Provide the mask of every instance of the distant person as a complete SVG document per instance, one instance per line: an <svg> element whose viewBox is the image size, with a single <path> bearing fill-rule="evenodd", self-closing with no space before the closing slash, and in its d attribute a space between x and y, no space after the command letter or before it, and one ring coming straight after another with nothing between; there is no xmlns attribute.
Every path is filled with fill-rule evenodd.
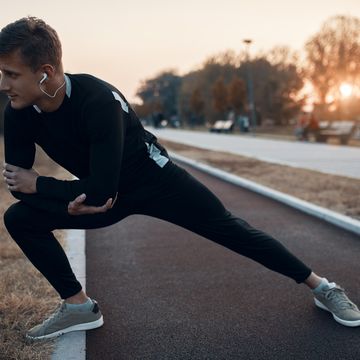
<svg viewBox="0 0 360 360"><path fill-rule="evenodd" d="M309 135L311 134L316 138L319 131L319 124L317 119L314 114L315 113L311 113L305 127L304 126L303 133L303 139L305 140L309 140Z"/></svg>
<svg viewBox="0 0 360 360"><path fill-rule="evenodd" d="M256 126L259 127L262 125L262 116L261 112L259 108L256 108L255 112L256 116Z"/></svg>
<svg viewBox="0 0 360 360"><path fill-rule="evenodd" d="M233 122L235 121L235 114L234 110L230 109L228 111L227 120L229 120Z"/></svg>
<svg viewBox="0 0 360 360"><path fill-rule="evenodd" d="M154 128L161 128L162 126L162 122L164 118L163 114L160 112L156 112L155 114L154 112L153 118Z"/></svg>
<svg viewBox="0 0 360 360"><path fill-rule="evenodd" d="M302 141L307 139L306 136L306 130L308 126L309 122L309 117L308 113L304 112L303 111L298 119L295 129L295 135L298 140Z"/></svg>
<svg viewBox="0 0 360 360"><path fill-rule="evenodd" d="M29 16L6 26L0 33L0 62L1 78L0 89L8 95L9 102L5 110L5 162L3 174L9 190L19 201L10 206L4 215L4 222L9 233L31 262L46 278L63 300L59 308L45 321L31 329L26 336L31 339L51 338L70 331L94 329L103 325L103 317L96 301L87 296L73 272L65 253L52 232L56 229L88 229L104 227L115 223L132 214L144 214L165 220L188 229L251 259L312 289L316 305L332 313L336 321L346 326L360 326L360 310L348 298L341 287L316 274L275 239L229 212L215 195L186 171L172 162L164 148L160 145L155 136L145 130L124 96L112 85L91 75L63 73L61 45L56 32L42 20ZM36 143L53 159L79 179L66 181L41 175L33 169ZM261 309L266 316L267 309Z"/></svg>
<svg viewBox="0 0 360 360"><path fill-rule="evenodd" d="M249 117L245 115L240 115L238 118L240 130L241 133L248 133L250 128L250 126Z"/></svg>
<svg viewBox="0 0 360 360"><path fill-rule="evenodd" d="M175 113L173 113L170 117L170 123L171 127L176 128L180 128L181 125L180 122L178 115Z"/></svg>

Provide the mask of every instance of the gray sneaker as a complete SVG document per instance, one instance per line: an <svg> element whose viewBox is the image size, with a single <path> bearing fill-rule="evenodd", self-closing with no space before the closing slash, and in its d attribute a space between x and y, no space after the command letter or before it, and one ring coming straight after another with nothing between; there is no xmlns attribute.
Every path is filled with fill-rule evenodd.
<svg viewBox="0 0 360 360"><path fill-rule="evenodd" d="M62 302L61 304L50 317L46 319L43 323L36 326L29 330L26 337L33 340L47 339L59 336L67 332L94 329L103 325L103 317L96 301L92 300L93 304L91 311L71 310L67 307L65 302Z"/></svg>
<svg viewBox="0 0 360 360"><path fill-rule="evenodd" d="M360 326L360 312L357 306L349 299L345 293L344 289L334 283L331 283L332 287L328 289L323 291L319 294L314 294L314 300L316 305L320 308L330 312L333 316L336 321L341 324L346 326L353 327Z"/></svg>

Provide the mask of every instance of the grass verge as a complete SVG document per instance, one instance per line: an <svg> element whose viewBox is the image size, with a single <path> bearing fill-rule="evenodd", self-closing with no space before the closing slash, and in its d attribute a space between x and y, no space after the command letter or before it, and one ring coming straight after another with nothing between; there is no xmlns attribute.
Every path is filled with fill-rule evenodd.
<svg viewBox="0 0 360 360"><path fill-rule="evenodd" d="M0 339L0 360L43 360L50 359L54 346L54 341L28 342L25 337L26 330L43 321L46 316L53 311L59 301L58 295L55 291L39 272L32 265L8 234L1 219L0 224ZM60 178L69 178L69 174L47 158L42 151L38 151L35 166L41 175L51 175ZM1 218L10 204L16 201L8 191L3 181L0 181L0 210ZM3 150L3 139L0 137L0 158L3 164L4 155ZM56 230L55 235L64 246L63 232Z"/></svg>
<svg viewBox="0 0 360 360"><path fill-rule="evenodd" d="M273 164L247 157L223 152L206 150L161 139L159 140L166 148L184 156L191 158L266 186L301 199L354 218L360 220L360 198L358 195L358 190L360 186L360 180L341 176L326 174L310 170L294 168L289 166Z"/></svg>

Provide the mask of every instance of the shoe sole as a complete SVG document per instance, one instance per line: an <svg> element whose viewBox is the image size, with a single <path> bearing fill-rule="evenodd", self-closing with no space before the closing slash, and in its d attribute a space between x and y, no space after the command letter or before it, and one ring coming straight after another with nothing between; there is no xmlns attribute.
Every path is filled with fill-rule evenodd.
<svg viewBox="0 0 360 360"><path fill-rule="evenodd" d="M315 305L318 307L326 311L330 312L335 320L336 321L341 324L345 326L351 327L355 327L360 326L360 320L352 321L350 321L344 320L338 317L328 309L325 305L315 298L314 297Z"/></svg>
<svg viewBox="0 0 360 360"><path fill-rule="evenodd" d="M34 337L26 334L26 338L33 340L37 340L48 339L58 337L66 333L76 331L81 331L95 329L101 327L104 323L103 316L97 320L92 322L91 322L74 325L64 329L62 329L53 333L42 336Z"/></svg>

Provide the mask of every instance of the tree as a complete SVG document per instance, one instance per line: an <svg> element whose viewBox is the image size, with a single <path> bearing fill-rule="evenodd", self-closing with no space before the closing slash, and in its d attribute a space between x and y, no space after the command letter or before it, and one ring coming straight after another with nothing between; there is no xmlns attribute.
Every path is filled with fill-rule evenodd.
<svg viewBox="0 0 360 360"><path fill-rule="evenodd" d="M170 70L171 71L164 71L153 78L144 81L141 85L137 92L137 96L142 100L143 104L147 104L155 111L162 111L165 117L169 118L173 114L178 112L178 95L181 84L181 77L177 75L174 71Z"/></svg>
<svg viewBox="0 0 360 360"><path fill-rule="evenodd" d="M230 51L226 51L210 57L205 60L200 68L183 76L181 88L179 94L179 109L180 115L183 121L188 121L191 117L190 100L196 88L201 89L201 94L204 101L204 106L201 118L197 119L197 121L205 122L203 121L211 122L215 121L220 115L214 111L212 97L213 99L213 85L219 77L223 77L225 84L228 84L235 75L236 71L236 67L239 61L234 52Z"/></svg>
<svg viewBox="0 0 360 360"><path fill-rule="evenodd" d="M360 86L360 19L348 16L336 16L327 20L323 25L320 31L312 37L306 44L305 48L307 56L307 74L317 94L321 112L327 112L327 106L326 102L329 97L333 98L337 107L340 100L339 88L342 83L349 83L355 85Z"/></svg>
<svg viewBox="0 0 360 360"><path fill-rule="evenodd" d="M144 109L155 108L161 106L166 117L175 103L182 123L194 123L193 115L200 114L200 110L196 113L198 106L202 107L201 114L195 121L199 124L205 122L213 122L223 116L230 106L236 111L241 111L240 99L242 102L242 107L246 109L246 87L247 71L251 65L253 76L256 109L261 111L262 117L270 117L280 124L285 123L298 112L302 104L295 96L303 86L302 75L299 69L296 56L288 48L280 47L273 49L270 53L260 55L249 61L244 52L237 55L230 51L224 52L213 56L205 60L201 67L184 75L180 78L173 72L163 72L156 77L143 83L138 92L138 96L146 103L152 105ZM203 102L201 106L200 97ZM168 97L172 101L167 101Z"/></svg>
<svg viewBox="0 0 360 360"><path fill-rule="evenodd" d="M190 108L192 112L196 115L197 122L200 122L201 124L201 116L202 118L205 103L202 96L201 90L198 88L194 89L194 90L190 99Z"/></svg>
<svg viewBox="0 0 360 360"><path fill-rule="evenodd" d="M212 88L213 102L213 107L216 113L221 117L225 117L225 113L228 107L228 93L227 88L225 85L223 77L219 77L215 82Z"/></svg>
<svg viewBox="0 0 360 360"><path fill-rule="evenodd" d="M139 118L144 119L148 118L149 116L150 115L155 112L154 105L154 103L146 102L147 103L138 104L134 104L133 107L134 111L135 111Z"/></svg>
<svg viewBox="0 0 360 360"><path fill-rule="evenodd" d="M246 86L245 81L237 76L235 76L229 85L228 92L228 103L232 108L235 112L236 116L237 115L245 108L246 100Z"/></svg>
<svg viewBox="0 0 360 360"><path fill-rule="evenodd" d="M262 117L273 119L277 125L287 124L289 120L297 114L301 108L303 100L296 97L296 96L303 86L302 74L299 68L296 54L292 52L287 47L276 47L266 54L260 54L250 62L243 62L238 69L239 77L246 78L248 67L251 66L253 77L255 104L256 108L261 112Z"/></svg>
<svg viewBox="0 0 360 360"><path fill-rule="evenodd" d="M287 124L289 120L299 113L304 103L305 99L298 96L299 92L303 88L304 82L303 78L304 76L302 69L300 68L298 54L293 52L287 47L279 47L279 46L272 49L266 57L271 66L271 73L267 80L265 90L267 94L270 116L275 119L277 124Z"/></svg>

